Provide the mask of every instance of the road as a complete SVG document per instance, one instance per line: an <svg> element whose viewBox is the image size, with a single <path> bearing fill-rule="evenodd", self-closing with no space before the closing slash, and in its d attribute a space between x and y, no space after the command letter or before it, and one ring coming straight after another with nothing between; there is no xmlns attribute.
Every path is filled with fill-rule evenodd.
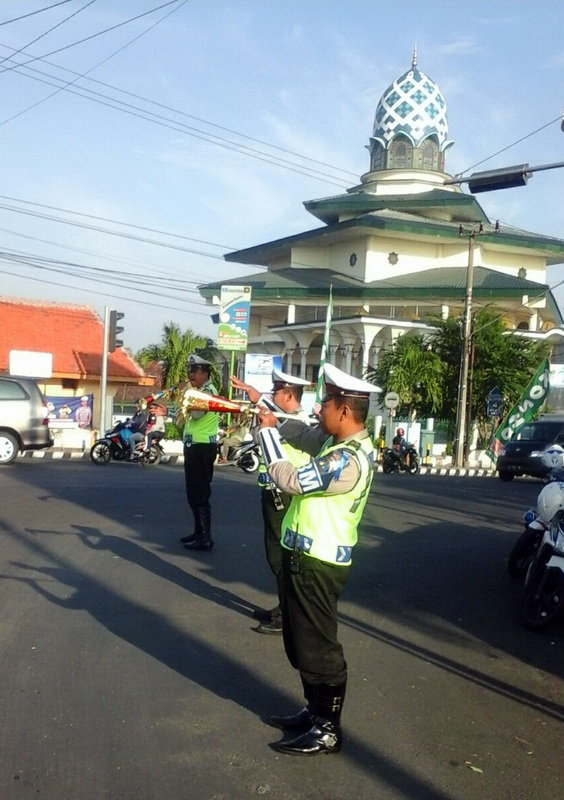
<svg viewBox="0 0 564 800"><path fill-rule="evenodd" d="M26 459L0 471L1 523L0 638L0 800L241 800L262 795L278 800L552 800L561 795L564 686L564 622L546 634L527 633L517 622L521 587L506 576L505 561L520 530L522 509L533 503L542 484L523 478L506 485L493 478L376 475L355 557L355 566L341 603L340 632L349 665L349 689L343 719L346 741L342 754L302 760L274 753L267 745L280 737L262 721L267 714L300 708L299 679L286 662L280 638L255 634L252 610L274 604L273 581L264 562L255 479L232 468L217 469L214 485L214 551L188 554L177 542L188 529L181 467L114 464L98 468L86 461L62 462Z"/></svg>

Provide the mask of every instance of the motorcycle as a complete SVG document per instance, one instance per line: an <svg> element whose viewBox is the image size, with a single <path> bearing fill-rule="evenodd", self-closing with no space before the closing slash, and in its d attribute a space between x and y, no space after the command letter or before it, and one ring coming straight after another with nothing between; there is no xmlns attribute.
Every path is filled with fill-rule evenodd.
<svg viewBox="0 0 564 800"><path fill-rule="evenodd" d="M524 530L513 547L509 556L507 566L508 573L513 579L520 580L524 579L537 551L547 526L544 521L539 518L536 509L528 509L523 516Z"/></svg>
<svg viewBox="0 0 564 800"><path fill-rule="evenodd" d="M525 592L521 609L521 621L523 626L531 630L541 630L553 623L564 611L564 481L555 481L546 485L539 494L537 509L539 517L546 526L533 557L528 566L525 581Z"/></svg>
<svg viewBox="0 0 564 800"><path fill-rule="evenodd" d="M161 462L164 452L159 439L153 438L150 445L147 438L137 446L133 452L123 440L119 434L119 430L115 429L106 432L105 436L94 443L90 451L90 458L95 465L106 465L113 460L139 463L145 466L156 466Z"/></svg>
<svg viewBox="0 0 564 800"><path fill-rule="evenodd" d="M409 474L414 475L419 472L419 457L416 449L413 444L407 444L407 448L401 455L389 447L384 449L382 465L383 472L388 474L393 473L406 472Z"/></svg>
<svg viewBox="0 0 564 800"><path fill-rule="evenodd" d="M259 463L259 449L257 444L251 439L242 442L234 447L230 447L225 461L218 461L217 466L237 466L247 473L253 473L258 469Z"/></svg>

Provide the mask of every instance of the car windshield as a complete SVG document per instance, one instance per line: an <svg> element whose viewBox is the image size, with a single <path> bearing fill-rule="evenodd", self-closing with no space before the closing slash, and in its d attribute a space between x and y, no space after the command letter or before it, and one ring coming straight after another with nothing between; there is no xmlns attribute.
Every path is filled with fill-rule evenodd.
<svg viewBox="0 0 564 800"><path fill-rule="evenodd" d="M515 437L515 440L524 441L532 441L544 443L549 443L555 440L563 426L561 422L538 422L525 425Z"/></svg>

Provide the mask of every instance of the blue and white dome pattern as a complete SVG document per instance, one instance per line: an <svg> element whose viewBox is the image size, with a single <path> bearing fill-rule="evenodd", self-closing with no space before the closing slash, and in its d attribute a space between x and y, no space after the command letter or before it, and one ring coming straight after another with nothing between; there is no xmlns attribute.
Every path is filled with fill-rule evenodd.
<svg viewBox="0 0 564 800"><path fill-rule="evenodd" d="M373 138L387 148L392 139L399 134L404 134L416 148L426 139L433 135L437 137L441 152L451 143L448 139L447 109L445 100L436 83L416 67L415 58L412 68L394 81L384 93L377 106L373 132Z"/></svg>

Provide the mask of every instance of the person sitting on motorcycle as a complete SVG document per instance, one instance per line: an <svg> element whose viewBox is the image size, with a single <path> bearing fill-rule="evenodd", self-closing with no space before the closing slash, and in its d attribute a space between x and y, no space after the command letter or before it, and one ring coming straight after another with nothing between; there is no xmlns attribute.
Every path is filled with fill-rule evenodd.
<svg viewBox="0 0 564 800"><path fill-rule="evenodd" d="M226 429L225 436L221 442L220 453L218 463L223 464L227 462L228 458L229 448L236 447L244 441L249 431L249 427L245 420L239 419Z"/></svg>
<svg viewBox="0 0 564 800"><path fill-rule="evenodd" d="M128 424L132 433L128 442L132 457L136 456L137 446L138 444L144 441L148 423L149 413L142 402L138 403L136 412L129 422Z"/></svg>
<svg viewBox="0 0 564 800"><path fill-rule="evenodd" d="M149 448L153 442L157 443L165 436L165 419L164 414L166 413L162 407L154 403L149 406L149 414L146 429L148 444Z"/></svg>
<svg viewBox="0 0 564 800"><path fill-rule="evenodd" d="M392 449L394 454L400 461L402 463L404 462L405 456L408 446L406 439L404 437L405 432L403 428L398 427L396 431L396 436L393 437L392 444Z"/></svg>

